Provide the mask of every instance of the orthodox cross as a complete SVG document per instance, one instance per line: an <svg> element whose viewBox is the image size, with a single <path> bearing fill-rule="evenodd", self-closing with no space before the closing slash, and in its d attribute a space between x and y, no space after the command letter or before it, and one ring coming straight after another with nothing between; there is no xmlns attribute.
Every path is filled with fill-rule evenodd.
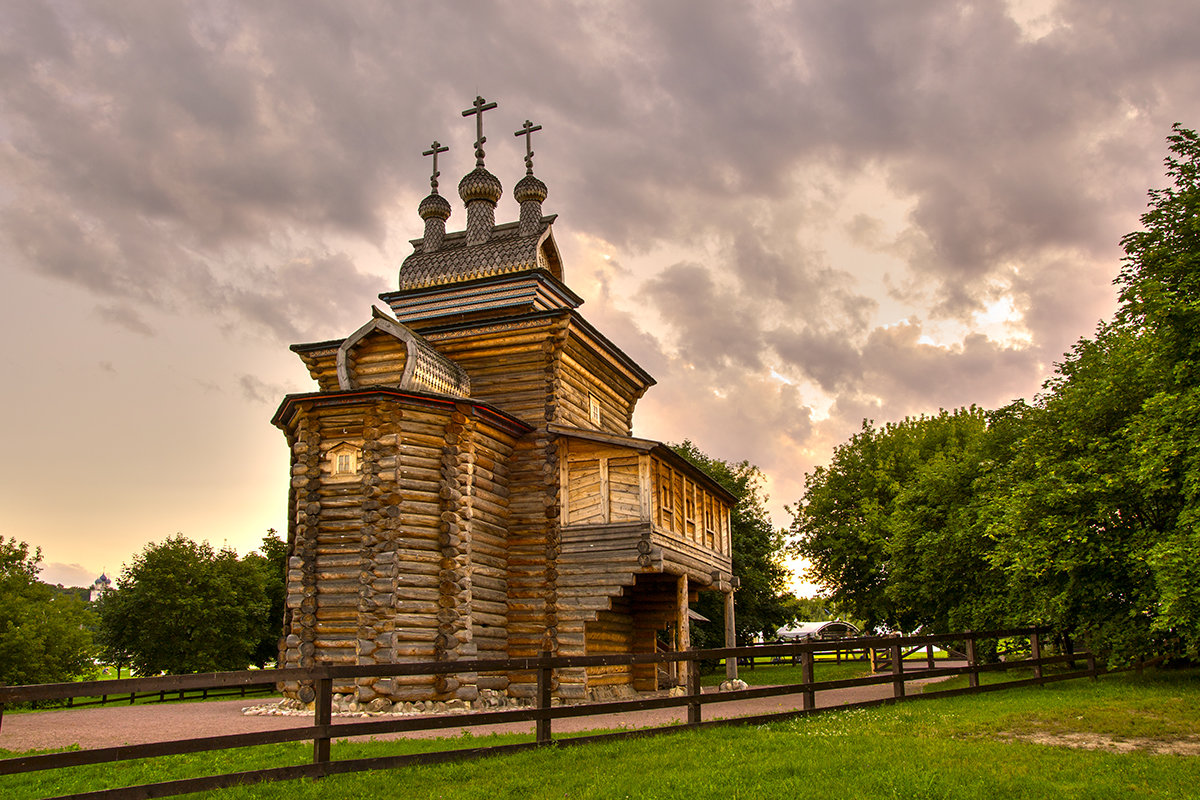
<svg viewBox="0 0 1200 800"><path fill-rule="evenodd" d="M433 156L433 163L431 179L431 186L433 194L437 194L438 183L437 179L440 174L437 167L438 155L440 153L447 152L449 148L441 145L436 139L431 145L431 149L423 152L422 156Z"/></svg>
<svg viewBox="0 0 1200 800"><path fill-rule="evenodd" d="M477 96L471 109L462 111L462 116L466 117L472 115L476 115L477 119L477 137L475 145L476 149L475 153L477 161L475 166L480 167L484 166L484 157L483 144L487 141L483 134L483 112L498 107L496 102L487 103L481 96Z"/></svg>
<svg viewBox="0 0 1200 800"><path fill-rule="evenodd" d="M525 136L527 153L525 158L525 162L527 169L527 175L533 175L532 160L534 153L531 148L531 134L542 129L541 125L533 125L530 120L526 120L521 130L513 133L515 137Z"/></svg>

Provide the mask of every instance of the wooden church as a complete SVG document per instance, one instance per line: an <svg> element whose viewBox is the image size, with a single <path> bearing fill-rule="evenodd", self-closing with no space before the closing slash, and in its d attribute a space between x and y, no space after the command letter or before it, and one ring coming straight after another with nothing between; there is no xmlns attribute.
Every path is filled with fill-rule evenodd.
<svg viewBox="0 0 1200 800"><path fill-rule="evenodd" d="M389 306L343 339L292 346L317 384L312 393L287 395L273 418L291 448L287 596L281 665L361 664L533 656L546 649L559 655L652 652L664 641L688 647L688 607L700 591L724 592L727 638L731 633L735 580L731 574L730 494L662 443L631 436L634 405L655 380L578 313L582 300L568 288L553 231L554 216L542 215L548 187L533 174L530 138L541 127L525 122L526 173L512 191L520 207L518 222L494 223L502 183L484 167L483 113L497 106L479 99L463 114L476 116L476 166L458 185L466 210L465 231L446 232L452 205L437 192L437 157L448 149L434 141L432 191L418 206L426 228L399 270L398 289L379 296ZM474 700L483 688L522 698L534 695L533 673L361 678L351 690L359 700ZM655 666L559 670L555 692L562 698L586 698L599 687L660 688ZM308 700L300 686L284 687Z"/></svg>

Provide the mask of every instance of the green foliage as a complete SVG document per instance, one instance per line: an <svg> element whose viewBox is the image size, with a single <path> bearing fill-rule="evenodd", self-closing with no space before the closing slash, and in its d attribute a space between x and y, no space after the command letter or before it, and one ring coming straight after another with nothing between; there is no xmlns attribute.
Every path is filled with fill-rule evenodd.
<svg viewBox="0 0 1200 800"><path fill-rule="evenodd" d="M1022 447L988 499L993 517L990 531L997 543L990 560L1008 574L1012 618L1050 623L1063 634L1083 639L1089 647L1112 653L1117 661L1159 648L1150 630L1153 621L1154 581L1146 561L1149 547L1175 516L1173 497L1143 491L1134 477L1139 467L1129 439L1128 428L1159 381L1153 360L1146 357L1144 338L1124 327L1103 326L1093 340L1082 340L1057 370L1035 412L1028 419Z"/></svg>
<svg viewBox="0 0 1200 800"><path fill-rule="evenodd" d="M260 551L247 554L243 561L258 570L266 598L269 604L266 620L267 626L255 650L252 662L260 667L279 658L286 590L285 582L287 555L287 544L279 538L273 527L263 539Z"/></svg>
<svg viewBox="0 0 1200 800"><path fill-rule="evenodd" d="M37 579L41 557L40 550L30 554L28 544L11 539L0 539L0 682L14 685L69 681L90 669L91 636L86 627L90 617L86 604L73 594L61 592Z"/></svg>
<svg viewBox="0 0 1200 800"><path fill-rule="evenodd" d="M1171 135L1167 171L1175 185L1150 192L1150 209L1142 218L1144 229L1123 238L1126 257L1118 279L1122 305L1115 321L1104 325L1066 354L1032 407L1019 402L989 414L970 409L863 430L836 450L831 465L813 472L791 528L800 553L811 560L813 575L868 623L934 630L1046 622L1069 647L1074 639L1120 663L1154 651L1200 653L1200 136L1177 125Z"/></svg>
<svg viewBox="0 0 1200 800"><path fill-rule="evenodd" d="M206 543L196 543L178 534L158 544L150 544L124 569L117 589L109 592L98 606L101 652L116 664L129 663L139 674L182 673L245 669L251 662L260 664L276 656L282 613L274 618L273 605L278 599L281 610L283 557L279 554L280 544L272 531L264 541L264 555L252 554L241 560L229 549L215 551Z"/></svg>
<svg viewBox="0 0 1200 800"><path fill-rule="evenodd" d="M747 461L735 463L709 457L687 440L681 444L672 446L674 450L711 477L738 499L730 514L733 572L742 582L736 594L736 636L738 645L750 644L759 634L770 638L777 629L792 619L789 603L795 600L786 587L790 573L781 560L785 552L784 532L773 527L765 508L767 498L762 491L763 475L758 468ZM723 622L724 614L723 599L717 592L701 593L696 610L709 619L709 623L693 622L691 629L692 645L698 648L720 647L724 645Z"/></svg>
<svg viewBox="0 0 1200 800"><path fill-rule="evenodd" d="M931 417L912 418L877 429L866 421L859 433L835 450L831 465L809 474L805 496L793 512L792 532L798 553L810 561L812 573L820 579L834 601L847 608L869 628L946 631L955 628L982 626L996 615L982 588L999 584L1001 579L983 556L980 542L987 537L979 518L975 490L1005 454L1000 442L987 438L988 414L972 407Z"/></svg>

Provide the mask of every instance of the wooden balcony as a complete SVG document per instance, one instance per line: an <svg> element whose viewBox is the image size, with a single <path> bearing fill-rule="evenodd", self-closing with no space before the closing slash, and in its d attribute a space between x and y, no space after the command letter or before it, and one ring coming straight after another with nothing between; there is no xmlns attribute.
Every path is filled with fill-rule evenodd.
<svg viewBox="0 0 1200 800"><path fill-rule="evenodd" d="M578 598L583 608L608 609L611 598L635 582L637 574L656 573L686 576L695 588L725 590L731 578L730 510L736 498L672 450L658 442L551 425L551 431L559 435L561 519L558 589Z"/></svg>

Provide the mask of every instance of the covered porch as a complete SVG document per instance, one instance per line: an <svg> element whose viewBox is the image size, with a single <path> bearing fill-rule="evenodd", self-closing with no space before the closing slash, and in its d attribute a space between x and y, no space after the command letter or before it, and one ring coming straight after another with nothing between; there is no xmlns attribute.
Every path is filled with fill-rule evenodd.
<svg viewBox="0 0 1200 800"><path fill-rule="evenodd" d="M690 649L689 610L701 591L718 591L724 595L726 644L733 647L736 580L732 574L729 512L737 499L689 462L659 442L554 426L550 429L560 437L560 549L557 584L559 605L559 651L562 655L655 652L663 639L672 649ZM560 696L582 698L602 687L628 686L641 692L663 688L655 665L583 668L560 677ZM736 677L736 664L731 661L729 678Z"/></svg>

